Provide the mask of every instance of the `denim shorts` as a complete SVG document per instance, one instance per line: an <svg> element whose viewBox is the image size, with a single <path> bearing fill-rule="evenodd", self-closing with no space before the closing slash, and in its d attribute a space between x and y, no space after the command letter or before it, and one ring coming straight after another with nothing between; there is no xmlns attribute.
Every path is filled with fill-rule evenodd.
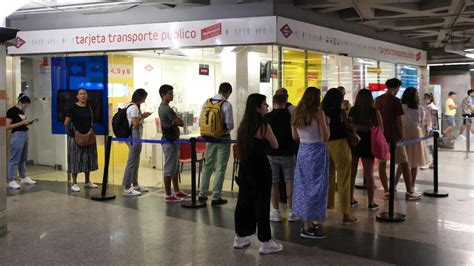
<svg viewBox="0 0 474 266"><path fill-rule="evenodd" d="M446 115L445 114L445 118L448 126L456 127L454 126L456 126L454 116Z"/></svg>
<svg viewBox="0 0 474 266"><path fill-rule="evenodd" d="M285 182L292 182L294 178L295 166L296 165L295 158L294 156L268 156L268 157L272 172L272 182L274 183L278 183L280 179L280 173L283 172Z"/></svg>

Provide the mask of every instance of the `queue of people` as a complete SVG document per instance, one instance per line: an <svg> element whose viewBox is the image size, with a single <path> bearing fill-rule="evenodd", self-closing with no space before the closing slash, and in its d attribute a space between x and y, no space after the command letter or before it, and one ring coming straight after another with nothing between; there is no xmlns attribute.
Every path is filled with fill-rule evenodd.
<svg viewBox="0 0 474 266"><path fill-rule="evenodd" d="M272 240L270 222L280 222L284 219L279 209L278 183L281 175L285 180L288 210L287 220L291 222L300 219L304 222L299 236L308 239L317 239L327 237L323 226L328 209L335 208L336 190L339 198L338 210L341 214L341 223L348 225L358 223L358 218L353 215L351 207L358 206L358 201L354 197L354 183L360 159L362 161L364 182L367 188L368 212L380 208L374 197L375 186L373 169L375 160L371 129L377 127L381 130L387 143L419 138L432 131L431 113L436 109L432 95L424 94L425 110L421 106L416 88L406 88L401 100L396 97L401 85L400 80L394 78L386 81L387 92L374 100L370 91L366 89L359 90L353 107L344 98L345 91L343 87L329 89L323 98L320 88L308 87L296 107L288 103L288 92L282 87L272 98L273 109L270 113L265 95L253 94L248 96L243 117L237 131L239 166L237 181L239 192L235 213L235 231L234 248L244 248L251 244L247 237L258 231L258 238L261 242L260 253L269 254L282 251L284 246ZM204 102L199 122L202 137L208 139L203 176L200 184L199 201L207 201L211 174L215 174L211 202L213 206L228 203L221 195L223 182L230 154L230 133L234 126L232 106L228 100L233 91L230 83L221 83L218 94ZM64 122L68 135L68 171L73 177L71 190L78 193L77 177L80 172L85 174L85 188L97 188L90 180L90 173L98 169L96 140L93 129L94 112L87 100L87 90L81 88L77 92L76 103L71 106ZM179 145L172 142L179 138L184 122L169 105L174 98L173 87L169 85L162 85L159 90L162 101L158 110L164 140L170 143L163 144L165 201L170 203L183 201L189 195L180 189L178 179ZM7 112L7 129L12 130L11 150L8 168L9 188L20 188L14 179L17 167L23 184L35 184L25 173L28 127L35 121L27 119L24 112L31 102L27 96L20 95L17 105ZM427 165L427 148L424 142L396 147L397 180L403 175L406 188L406 200L418 200L422 196L414 190L418 169ZM142 143L130 141L128 159L123 179L123 196L137 196L149 191L137 181ZM132 139L142 138L144 121L151 113L141 111L141 105L147 100L147 91L138 88L125 108L124 118ZM386 159L379 159L379 175L387 200L389 190L386 169ZM451 109L453 104L450 100L448 105ZM470 97L474 91L468 91ZM357 135L357 141L352 140Z"/></svg>

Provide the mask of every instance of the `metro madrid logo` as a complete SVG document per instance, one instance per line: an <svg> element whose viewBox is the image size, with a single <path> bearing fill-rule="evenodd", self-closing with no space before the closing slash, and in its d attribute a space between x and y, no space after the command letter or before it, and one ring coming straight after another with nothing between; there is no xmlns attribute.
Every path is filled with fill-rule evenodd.
<svg viewBox="0 0 474 266"><path fill-rule="evenodd" d="M15 46L17 49L24 45L24 44L27 42L22 39L23 38L18 37L16 38L16 42Z"/></svg>
<svg viewBox="0 0 474 266"><path fill-rule="evenodd" d="M290 37L293 33L293 32L289 26L290 25L286 24L280 29L280 31L283 35L286 38Z"/></svg>

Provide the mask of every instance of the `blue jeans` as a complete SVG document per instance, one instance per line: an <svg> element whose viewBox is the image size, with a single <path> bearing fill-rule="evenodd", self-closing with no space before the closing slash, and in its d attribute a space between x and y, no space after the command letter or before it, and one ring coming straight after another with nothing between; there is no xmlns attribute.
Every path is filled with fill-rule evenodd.
<svg viewBox="0 0 474 266"><path fill-rule="evenodd" d="M16 131L11 135L10 152L10 158L8 164L8 174L7 181L10 182L14 180L16 176L16 168L18 167L19 176L22 178L26 177L26 164L28 153L28 135L27 131Z"/></svg>

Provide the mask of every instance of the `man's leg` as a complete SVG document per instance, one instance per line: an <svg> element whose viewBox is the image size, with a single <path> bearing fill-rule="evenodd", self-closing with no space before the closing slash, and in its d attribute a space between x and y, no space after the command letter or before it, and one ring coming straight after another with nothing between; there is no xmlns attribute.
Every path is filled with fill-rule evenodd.
<svg viewBox="0 0 474 266"><path fill-rule="evenodd" d="M199 191L199 197L206 197L209 189L209 185L210 179L211 176L214 171L216 162L217 154L217 145L219 144L213 143L207 143L206 145L206 149L205 162L201 178L201 181Z"/></svg>
<svg viewBox="0 0 474 266"><path fill-rule="evenodd" d="M213 191L213 199L220 199L222 190L223 184L225 177L227 166L230 155L230 148L231 148L230 144L217 144L216 160L215 169L216 170L215 175ZM268 190L271 191L271 189Z"/></svg>

